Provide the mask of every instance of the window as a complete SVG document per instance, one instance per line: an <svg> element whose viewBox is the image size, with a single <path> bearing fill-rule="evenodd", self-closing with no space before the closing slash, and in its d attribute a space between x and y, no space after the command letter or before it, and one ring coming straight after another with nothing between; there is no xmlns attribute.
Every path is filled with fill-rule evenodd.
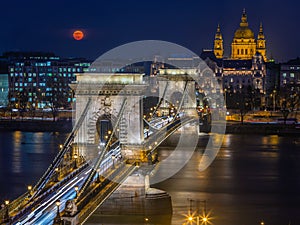
<svg viewBox="0 0 300 225"><path fill-rule="evenodd" d="M240 52L239 54L239 49L237 49L237 53L239 56Z"/></svg>
<svg viewBox="0 0 300 225"><path fill-rule="evenodd" d="M244 49L241 49L241 53L243 56L244 52Z"/></svg>
<svg viewBox="0 0 300 225"><path fill-rule="evenodd" d="M296 77L294 75L294 73L290 73L290 77L292 78Z"/></svg>
<svg viewBox="0 0 300 225"><path fill-rule="evenodd" d="M286 73L284 73L282 75L284 79L286 77Z"/></svg>
<svg viewBox="0 0 300 225"><path fill-rule="evenodd" d="M248 52L248 49L245 49L245 53L247 56Z"/></svg>

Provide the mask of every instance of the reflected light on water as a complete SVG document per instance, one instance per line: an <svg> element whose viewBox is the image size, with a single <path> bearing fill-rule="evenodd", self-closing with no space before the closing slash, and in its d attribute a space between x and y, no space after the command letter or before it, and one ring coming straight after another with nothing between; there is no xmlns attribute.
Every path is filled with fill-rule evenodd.
<svg viewBox="0 0 300 225"><path fill-rule="evenodd" d="M18 131L15 131L13 137L14 135L14 140L15 140L13 144L14 144L14 148L11 150L13 151L12 158L12 172L15 173L21 173L21 164L22 160L21 151L21 146L20 148L22 137L22 132Z"/></svg>

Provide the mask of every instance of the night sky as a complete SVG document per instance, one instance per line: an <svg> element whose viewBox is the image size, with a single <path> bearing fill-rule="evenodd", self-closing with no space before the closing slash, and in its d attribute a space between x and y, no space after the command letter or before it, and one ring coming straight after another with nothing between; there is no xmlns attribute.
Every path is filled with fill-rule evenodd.
<svg viewBox="0 0 300 225"><path fill-rule="evenodd" d="M238 28L243 8L247 11L249 25L257 37L260 22L263 22L264 30L267 41L268 57L272 56L279 62L300 56L300 25L299 1L283 1L275 0L271 1L263 0L241 1L231 0L227 1L219 0L188 0L172 1L166 0L140 1L90 0L54 0L50 1L32 0L12 0L8 1L1 1L1 18L0 53L7 51L51 51L62 57L83 57L94 59L106 51L123 44L134 41L154 39L173 42L188 48L198 54L204 49L211 49L217 25L219 22L223 34L225 50L225 57L230 55L230 46L234 32ZM73 41L72 32L77 29L82 29L86 34L85 40Z"/></svg>

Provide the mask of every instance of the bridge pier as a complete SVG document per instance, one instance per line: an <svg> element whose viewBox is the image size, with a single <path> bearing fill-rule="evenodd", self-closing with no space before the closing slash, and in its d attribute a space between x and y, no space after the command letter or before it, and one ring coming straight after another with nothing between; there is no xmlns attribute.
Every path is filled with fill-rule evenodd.
<svg viewBox="0 0 300 225"><path fill-rule="evenodd" d="M144 221L146 220L153 221L154 219L165 220L165 224L170 224L172 212L172 208L171 197L168 193L162 190L151 188L149 184L149 176L144 174L145 172L141 170L140 170L127 178L125 182L97 209L87 222L89 224L98 224L107 220L111 221L115 219L120 218Z"/></svg>

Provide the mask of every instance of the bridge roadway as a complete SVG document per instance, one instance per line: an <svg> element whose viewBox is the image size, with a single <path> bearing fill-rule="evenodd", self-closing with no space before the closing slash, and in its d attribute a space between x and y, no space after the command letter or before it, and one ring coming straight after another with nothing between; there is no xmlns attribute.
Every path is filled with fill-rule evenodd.
<svg viewBox="0 0 300 225"><path fill-rule="evenodd" d="M56 214L57 209L56 202L60 199L60 211L64 211L65 203L68 199L74 199L76 196L75 186L80 188L84 182L87 175L91 170L91 167L85 164L81 168L77 169L80 171L75 177L71 176L65 181L63 185L56 189L47 191L46 195L40 203L38 198L33 200L33 202L29 202L28 207L12 217L11 220L12 224L22 225L29 224L51 224ZM118 147L117 152L113 150L108 154L107 154L100 167L100 171L99 172L102 176L106 176L113 164L112 153L116 156L121 155ZM31 207L36 204L38 206ZM93 178L97 180L97 177Z"/></svg>

